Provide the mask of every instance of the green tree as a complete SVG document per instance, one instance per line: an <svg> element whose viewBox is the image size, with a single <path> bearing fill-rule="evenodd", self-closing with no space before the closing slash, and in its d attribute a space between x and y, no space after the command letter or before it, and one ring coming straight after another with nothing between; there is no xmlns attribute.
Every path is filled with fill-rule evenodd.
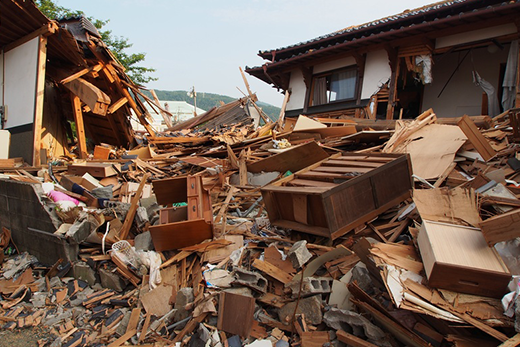
<svg viewBox="0 0 520 347"><path fill-rule="evenodd" d="M139 64L145 60L146 53L128 53L128 48L132 47L132 43L129 43L128 38L120 37L113 35L111 30L101 30L110 20L103 20L95 19L91 17L87 17L100 32L102 39L126 70L127 74L135 83L144 84L158 79L147 74L157 71L152 68L144 67ZM69 9L59 5L54 0L35 0L36 5L44 15L52 19L58 19L66 17L85 15L82 11Z"/></svg>

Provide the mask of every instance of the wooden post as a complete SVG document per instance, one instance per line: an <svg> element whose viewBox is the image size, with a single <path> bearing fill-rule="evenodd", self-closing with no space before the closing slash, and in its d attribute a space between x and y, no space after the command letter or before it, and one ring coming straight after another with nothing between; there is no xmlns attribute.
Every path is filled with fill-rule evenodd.
<svg viewBox="0 0 520 347"><path fill-rule="evenodd" d="M392 73L391 76L389 88L389 95L387 109L386 119L393 119L394 109L394 104L396 99L397 81L399 74L399 69L400 63L399 65L400 58L399 60L397 49L392 47L386 47L386 49Z"/></svg>
<svg viewBox="0 0 520 347"><path fill-rule="evenodd" d="M39 36L39 50L37 62L37 72L35 94L35 109L33 127L33 151L32 162L33 166L37 166L41 165L41 158L40 154L41 148L41 141L43 118L44 99L46 66L47 46L47 38L41 35Z"/></svg>
<svg viewBox="0 0 520 347"><path fill-rule="evenodd" d="M285 115L285 112L288 101L290 97L290 91L288 90L285 91L285 96L283 102L280 113L277 123L278 130L282 132L284 119Z"/></svg>
<svg viewBox="0 0 520 347"><path fill-rule="evenodd" d="M515 108L520 108L520 48L519 51L519 55L517 67L517 72L516 89L516 93Z"/></svg>
<svg viewBox="0 0 520 347"><path fill-rule="evenodd" d="M145 185L148 179L152 175L149 173L145 173L141 180L140 184L134 196L131 201L131 205L125 219L124 223L119 232L119 239L124 240L127 238L135 216L140 198Z"/></svg>
<svg viewBox="0 0 520 347"><path fill-rule="evenodd" d="M83 116L81 106L81 101L79 97L73 94L71 94L72 103L75 123L76 125L76 130L79 149L79 158L83 159L87 158L88 154L87 152L86 139L83 120Z"/></svg>

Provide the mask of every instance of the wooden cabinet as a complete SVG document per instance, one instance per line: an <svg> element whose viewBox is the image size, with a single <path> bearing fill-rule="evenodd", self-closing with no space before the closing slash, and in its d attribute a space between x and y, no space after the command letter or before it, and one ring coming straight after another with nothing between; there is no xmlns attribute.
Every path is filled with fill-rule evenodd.
<svg viewBox="0 0 520 347"><path fill-rule="evenodd" d="M202 187L202 180L200 176L187 176L189 177L172 178L154 181L153 186L158 204L168 206L160 211L160 224L149 228L156 251L161 251L181 248L197 244L207 239L211 239L213 236L212 222L213 218L210 200L208 192ZM179 203L186 203L186 206L171 206Z"/></svg>
<svg viewBox="0 0 520 347"><path fill-rule="evenodd" d="M408 155L337 153L329 158L312 165L272 184L262 188L262 194L270 221L274 225L334 239L343 235L410 197L412 188L411 166Z"/></svg>

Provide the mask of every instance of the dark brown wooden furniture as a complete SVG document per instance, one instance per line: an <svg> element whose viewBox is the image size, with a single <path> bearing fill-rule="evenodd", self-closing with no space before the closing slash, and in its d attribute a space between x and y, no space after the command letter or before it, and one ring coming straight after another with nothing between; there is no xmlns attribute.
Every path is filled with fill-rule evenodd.
<svg viewBox="0 0 520 347"><path fill-rule="evenodd" d="M288 177L262 188L262 195L272 225L336 239L410 197L412 188L411 165L408 155L382 154L337 153Z"/></svg>

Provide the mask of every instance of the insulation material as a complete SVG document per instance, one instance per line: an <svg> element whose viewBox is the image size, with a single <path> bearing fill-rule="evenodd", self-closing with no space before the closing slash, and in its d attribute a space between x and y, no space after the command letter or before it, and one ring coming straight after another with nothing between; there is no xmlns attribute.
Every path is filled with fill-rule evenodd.
<svg viewBox="0 0 520 347"><path fill-rule="evenodd" d="M433 65L433 60L431 55L420 55L415 57L415 69L420 79L423 84L431 84L433 81L432 69Z"/></svg>

